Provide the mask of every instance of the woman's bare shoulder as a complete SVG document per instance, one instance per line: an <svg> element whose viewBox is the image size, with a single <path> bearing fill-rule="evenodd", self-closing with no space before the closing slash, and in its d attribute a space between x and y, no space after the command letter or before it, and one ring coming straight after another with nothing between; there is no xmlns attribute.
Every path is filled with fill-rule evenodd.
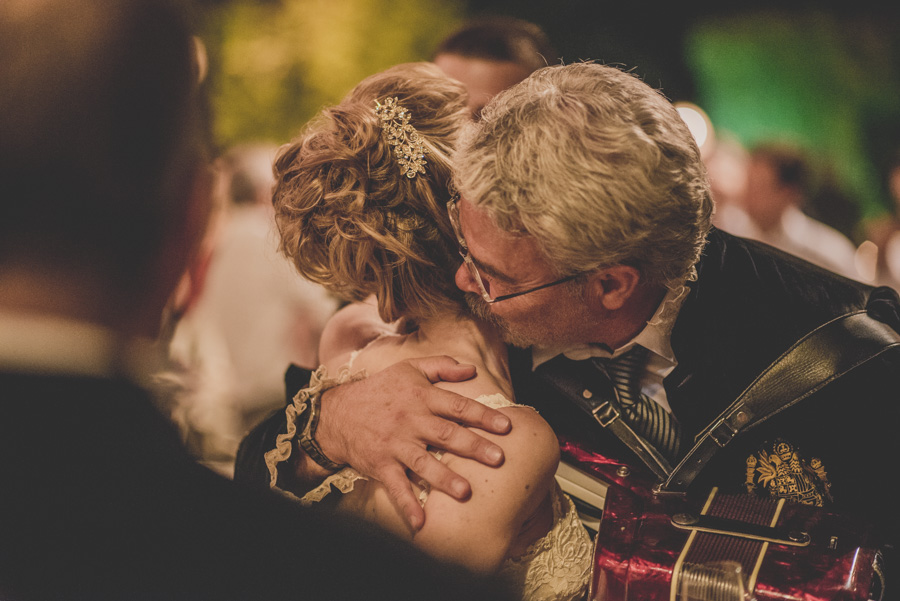
<svg viewBox="0 0 900 601"><path fill-rule="evenodd" d="M448 455L445 460L448 466L470 482L472 495L466 502L460 502L438 491L432 491L425 506L426 524L413 540L422 548L444 559L457 562L477 571L489 573L499 568L522 533L525 522L534 516L550 493L559 459L558 440L549 425L532 409L520 406L511 406L500 409L512 422L512 431L502 436L479 431L484 436L504 448L505 462L496 469L462 457Z"/></svg>
<svg viewBox="0 0 900 601"><path fill-rule="evenodd" d="M377 309L371 302L365 301L350 304L337 311L328 321L323 331L319 344L319 360L330 369L335 369L345 363L353 352L364 347L372 341L383 335L394 332L392 324L386 323L380 319Z"/></svg>
<svg viewBox="0 0 900 601"><path fill-rule="evenodd" d="M517 469L534 472L545 476L554 474L559 461L559 441L551 427L535 409L527 406L514 405L497 409L510 419L512 426L508 434L502 435L493 434L485 431L477 430L480 435L494 442L502 447L509 463Z"/></svg>

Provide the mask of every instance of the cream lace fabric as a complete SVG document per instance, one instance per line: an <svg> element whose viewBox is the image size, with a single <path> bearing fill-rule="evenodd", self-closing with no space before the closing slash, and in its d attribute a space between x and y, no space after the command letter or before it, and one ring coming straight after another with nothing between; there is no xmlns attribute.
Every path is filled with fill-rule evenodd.
<svg viewBox="0 0 900 601"><path fill-rule="evenodd" d="M331 388L347 382L363 378L366 374L364 369L351 376L350 369L350 362L339 370L336 378L329 378L325 366L321 366L312 374L308 387L300 390L293 398L291 403L285 408L286 432L277 436L275 448L265 453L264 457L270 476L270 487L275 490L293 499L298 498L288 491L281 489L277 486L278 464L286 461L290 458L293 446L292 442L297 435L296 420L297 416L303 412L312 398ZM349 492L352 488L352 482L363 477L357 474L355 478L346 477L349 481L347 489L339 488L342 492ZM333 479L339 481L337 477L350 469L348 468L329 477L326 482ZM299 500L306 505L314 500L303 501L316 491L312 491ZM314 501L319 501L327 492ZM356 356L355 352L351 357L351 361Z"/></svg>
<svg viewBox="0 0 900 601"><path fill-rule="evenodd" d="M547 534L530 545L522 555L507 559L498 574L522 592L522 601L575 601L584 598L588 588L593 556L592 542L581 522L570 498L556 484L552 492L553 526ZM309 387L299 392L285 411L288 431L276 439L276 447L265 455L271 478L270 483L276 490L277 464L288 459L291 451L291 440L297 432L293 422L311 397L329 388L365 376L364 372L350 373L351 362L341 368L336 378L328 378L324 367L318 368L311 378ZM322 500L335 489L344 495L354 490L355 481L367 479L349 466L330 476L319 486L303 496L300 502L308 505ZM476 400L492 408L518 406L499 393L479 396ZM421 482L422 492L418 498L424 507L429 492L427 485ZM439 459L442 453L434 452Z"/></svg>
<svg viewBox="0 0 900 601"><path fill-rule="evenodd" d="M533 543L523 555L506 560L498 574L522 590L522 601L573 601L584 599L587 592L593 559L593 549L591 540L580 520L571 499L556 486L553 495L554 525L549 533Z"/></svg>

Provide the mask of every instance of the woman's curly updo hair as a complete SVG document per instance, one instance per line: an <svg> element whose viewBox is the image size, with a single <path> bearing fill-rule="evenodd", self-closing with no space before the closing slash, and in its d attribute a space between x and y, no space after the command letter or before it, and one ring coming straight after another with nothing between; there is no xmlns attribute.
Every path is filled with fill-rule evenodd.
<svg viewBox="0 0 900 601"><path fill-rule="evenodd" d="M375 294L381 319L392 321L401 317L424 318L441 309L460 310L463 295L455 286L453 276L459 264L456 242L446 210L451 178L450 159L459 129L468 118L465 88L429 62L401 64L361 81L340 104L324 109L295 140L279 149L274 168L277 183L273 197L282 250L304 277L322 285L345 300L357 301ZM375 113L376 102L391 97L411 113L410 124L419 132L427 149L425 171L412 178L405 177Z"/></svg>

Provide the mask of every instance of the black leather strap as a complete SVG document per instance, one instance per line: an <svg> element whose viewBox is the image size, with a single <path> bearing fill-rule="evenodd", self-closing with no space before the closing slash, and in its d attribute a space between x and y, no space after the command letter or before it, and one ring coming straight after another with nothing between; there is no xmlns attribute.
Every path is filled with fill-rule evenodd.
<svg viewBox="0 0 900 601"><path fill-rule="evenodd" d="M562 356L558 356L537 368L536 374L589 415L601 426L608 430L632 450L654 473L661 480L665 480L672 471L671 465L657 450L633 430L625 420L620 418L620 406L616 401L618 393L611 381L599 374L597 370L586 361L575 361Z"/></svg>
<svg viewBox="0 0 900 601"><path fill-rule="evenodd" d="M876 320L862 310L846 314L820 326L802 338L777 359L723 412L698 436L696 443L674 469L662 456L619 417L619 410L609 399L615 398L615 386L585 362L571 360L560 356L538 367L535 373L628 446L660 480L657 491L663 493L683 493L711 458L740 432L767 419L808 397L830 382L900 343L900 335L888 325Z"/></svg>
<svg viewBox="0 0 900 601"><path fill-rule="evenodd" d="M336 472L344 468L348 464L339 464L333 461L324 454L315 437L320 416L320 409L321 391L310 396L307 407L297 418L297 426L298 432L297 441L302 451L306 453L312 461L329 471Z"/></svg>
<svg viewBox="0 0 900 601"><path fill-rule="evenodd" d="M660 492L683 492L717 451L726 445L740 432L771 417L808 397L829 383L887 350L900 344L900 335L888 325L876 320L863 311L856 311L839 317L820 326L799 340L756 378L733 403L712 422L698 437L695 445L656 490Z"/></svg>

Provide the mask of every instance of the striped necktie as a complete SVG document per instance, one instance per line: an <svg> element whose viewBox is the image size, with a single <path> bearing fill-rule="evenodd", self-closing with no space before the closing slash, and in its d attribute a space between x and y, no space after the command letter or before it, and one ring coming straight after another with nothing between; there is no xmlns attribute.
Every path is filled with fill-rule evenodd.
<svg viewBox="0 0 900 601"><path fill-rule="evenodd" d="M617 358L612 359L596 358L592 359L595 365L609 377L617 392L617 400L624 418L634 431L652 445L672 463L677 458L681 440L680 426L675 418L658 403L641 392L639 385L640 376L647 363L648 350L636 344L631 350Z"/></svg>

